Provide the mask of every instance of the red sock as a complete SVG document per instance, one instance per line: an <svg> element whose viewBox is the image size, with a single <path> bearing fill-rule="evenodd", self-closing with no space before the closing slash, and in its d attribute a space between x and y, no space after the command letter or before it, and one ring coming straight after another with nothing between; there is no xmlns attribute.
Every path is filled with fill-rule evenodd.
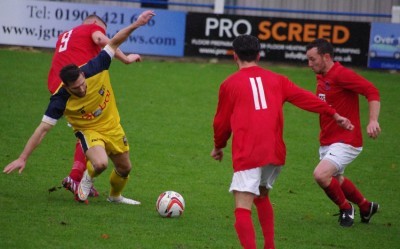
<svg viewBox="0 0 400 249"><path fill-rule="evenodd" d="M264 249L274 249L274 219L273 208L271 204L270 200L268 196L264 197L259 197L254 199L254 203L257 209L258 217L260 224L261 225L264 238Z"/></svg>
<svg viewBox="0 0 400 249"><path fill-rule="evenodd" d="M369 212L370 204L357 188L352 182L352 181L347 178L344 178L344 180L341 185L341 188L347 199L352 202L358 205L362 213L367 213Z"/></svg>
<svg viewBox="0 0 400 249"><path fill-rule="evenodd" d="M328 197L337 205L338 205L339 209L343 210L344 209L349 209L351 208L350 204L347 201L345 196L341 188L339 183L336 178L332 177L329 186L323 189Z"/></svg>
<svg viewBox="0 0 400 249"><path fill-rule="evenodd" d="M79 142L77 142L76 145L74 157L74 163L70 172L69 175L73 180L80 182L80 181L82 178L83 174L86 169L86 157L81 146Z"/></svg>
<svg viewBox="0 0 400 249"><path fill-rule="evenodd" d="M235 211L235 215L236 221L234 225L240 242L244 249L256 249L255 232L251 216L251 210L246 209L242 208L236 208Z"/></svg>

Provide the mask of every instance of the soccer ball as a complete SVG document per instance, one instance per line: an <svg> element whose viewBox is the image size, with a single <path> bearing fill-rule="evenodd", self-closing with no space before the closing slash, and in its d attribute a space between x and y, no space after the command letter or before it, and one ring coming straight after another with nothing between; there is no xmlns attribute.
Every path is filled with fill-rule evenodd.
<svg viewBox="0 0 400 249"><path fill-rule="evenodd" d="M162 193L161 193L158 198L156 202L156 209L161 216L164 217L177 217L181 216L185 208L185 202L183 196L178 193L174 191L166 191Z"/></svg>

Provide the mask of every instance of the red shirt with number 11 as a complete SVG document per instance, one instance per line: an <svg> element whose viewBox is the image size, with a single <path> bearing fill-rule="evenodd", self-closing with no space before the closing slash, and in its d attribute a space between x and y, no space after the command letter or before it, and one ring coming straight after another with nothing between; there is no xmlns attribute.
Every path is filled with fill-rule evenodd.
<svg viewBox="0 0 400 249"><path fill-rule="evenodd" d="M283 126L284 122L283 113L283 103L290 102L298 107L312 112L321 113L331 116L337 112L327 104L319 99L312 93L297 86L286 77L262 68L258 66L251 66L253 67L243 68L230 76L221 84L219 94L219 100L213 124L214 130L214 144L216 148L224 148L232 133L232 152L234 172L264 166L270 164L281 166L285 164L286 150L283 138Z"/></svg>

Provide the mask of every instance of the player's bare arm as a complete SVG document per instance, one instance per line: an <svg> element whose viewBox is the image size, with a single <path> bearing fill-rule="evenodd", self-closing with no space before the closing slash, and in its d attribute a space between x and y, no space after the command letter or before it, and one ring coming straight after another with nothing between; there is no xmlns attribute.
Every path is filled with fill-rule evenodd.
<svg viewBox="0 0 400 249"><path fill-rule="evenodd" d="M155 14L152 10L148 10L141 13L136 21L130 25L122 29L111 39L109 44L108 44L112 49L116 50L129 36L132 32L141 26L142 26L148 23Z"/></svg>
<svg viewBox="0 0 400 249"><path fill-rule="evenodd" d="M116 50L115 57L116 58L125 64L130 64L134 62L140 62L141 60L141 58L139 54L131 54L125 55L119 48ZM110 42L110 40L106 35L99 31L97 31L92 34L92 39L94 43L103 48L104 47Z"/></svg>
<svg viewBox="0 0 400 249"><path fill-rule="evenodd" d="M379 135L381 133L381 129L379 123L378 124L378 119L380 111L380 102L378 101L370 101L369 104L369 122L367 126L367 133L371 138L376 139Z"/></svg>
<svg viewBox="0 0 400 249"><path fill-rule="evenodd" d="M21 174L25 167L27 159L28 159L31 154L41 142L47 133L53 126L47 123L43 122L41 122L32 135L26 144L23 150L18 159L15 160L9 164L4 168L3 173L9 174L10 173L15 170L19 169L19 174L20 172Z"/></svg>

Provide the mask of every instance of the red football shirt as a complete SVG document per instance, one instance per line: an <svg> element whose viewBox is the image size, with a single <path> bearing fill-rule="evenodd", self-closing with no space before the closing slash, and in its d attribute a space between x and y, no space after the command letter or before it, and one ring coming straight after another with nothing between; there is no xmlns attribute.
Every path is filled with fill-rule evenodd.
<svg viewBox="0 0 400 249"><path fill-rule="evenodd" d="M48 76L48 88L51 93L53 93L57 90L61 83L61 79L59 77L59 73L62 68L66 65L73 63L79 66L84 64L97 55L100 51L101 47L94 43L92 38L92 34L97 31L99 31L105 34L105 30L101 27L95 24L83 24L61 34L58 38L56 45L55 52L53 56L50 70Z"/></svg>
<svg viewBox="0 0 400 249"><path fill-rule="evenodd" d="M320 115L320 126L321 130L320 135L320 143L322 146L338 142L349 144L355 147L361 147L363 143L362 140L362 136L359 111L359 99L358 95L360 94L366 97L368 101L376 100L379 101L380 97L378 89L371 83L351 70L344 67L338 62L335 62L334 66L330 69L326 75L317 75L317 88L316 93L319 98L325 101L341 115L349 119L355 127L352 131L345 130L339 127L333 119L327 115Z"/></svg>
<svg viewBox="0 0 400 249"><path fill-rule="evenodd" d="M316 98L313 93L300 88L285 77L257 66L247 68L244 68L233 74L224 81L220 87L219 96L219 100L213 124L214 130L214 143L216 148L221 148L225 147L232 132L233 135L232 144L232 155L234 171L240 171L270 164L277 165L285 165L286 149L283 139L283 103L289 102L303 109L314 112L324 113L328 116L332 116L336 111L325 103Z"/></svg>

